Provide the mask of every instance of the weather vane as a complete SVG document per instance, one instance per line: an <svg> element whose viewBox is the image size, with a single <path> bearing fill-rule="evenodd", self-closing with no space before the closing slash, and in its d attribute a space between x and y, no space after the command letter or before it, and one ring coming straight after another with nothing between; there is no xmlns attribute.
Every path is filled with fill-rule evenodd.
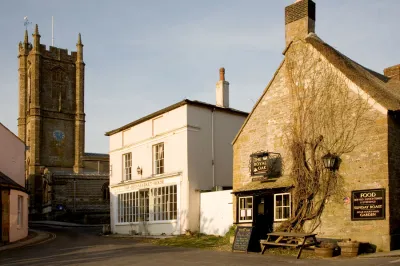
<svg viewBox="0 0 400 266"><path fill-rule="evenodd" d="M29 24L31 24L33 23L28 20L28 16L25 16L24 19L24 25L27 31L27 29Z"/></svg>

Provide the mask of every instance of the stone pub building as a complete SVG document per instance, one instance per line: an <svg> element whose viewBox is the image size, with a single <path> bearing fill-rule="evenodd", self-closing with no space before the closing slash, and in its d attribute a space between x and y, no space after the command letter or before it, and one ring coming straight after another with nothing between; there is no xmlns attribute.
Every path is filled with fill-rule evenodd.
<svg viewBox="0 0 400 266"><path fill-rule="evenodd" d="M289 53L297 46L312 52L314 56L308 59L309 64L321 62L339 77L337 81L347 84L349 97L361 97L370 107L364 116L369 121L362 127L358 128L353 140L358 143L351 151L340 155L340 165L336 171L341 176L344 187L343 195L338 200L328 199L318 227L314 231L318 238L350 239L373 244L379 250L388 251L399 247L400 215L398 204L400 197L400 148L400 122L399 118L400 102L400 65L389 67L381 74L366 68L346 57L315 34L315 3L310 0L297 1L285 9L285 27L286 47L283 53L285 57L255 105L233 142L234 170L233 168L234 223L243 226L254 226L264 234L277 229L280 224L294 216L294 193L295 185L290 174L291 156L285 141L285 129L291 118L292 99L290 87L285 70ZM266 164L273 161L277 168L277 173L262 175ZM311 74L306 73L307 80Z"/></svg>

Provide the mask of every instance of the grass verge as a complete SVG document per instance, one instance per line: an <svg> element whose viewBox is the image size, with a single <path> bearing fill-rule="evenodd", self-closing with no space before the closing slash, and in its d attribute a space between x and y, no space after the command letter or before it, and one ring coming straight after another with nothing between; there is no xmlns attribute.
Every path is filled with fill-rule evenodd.
<svg viewBox="0 0 400 266"><path fill-rule="evenodd" d="M229 237L225 237L209 235L197 234L196 235L190 236L182 235L170 238L160 239L149 239L145 242L149 242L153 244L164 246L184 247L189 248L197 248L213 250L228 251L231 249L231 245L229 242Z"/></svg>

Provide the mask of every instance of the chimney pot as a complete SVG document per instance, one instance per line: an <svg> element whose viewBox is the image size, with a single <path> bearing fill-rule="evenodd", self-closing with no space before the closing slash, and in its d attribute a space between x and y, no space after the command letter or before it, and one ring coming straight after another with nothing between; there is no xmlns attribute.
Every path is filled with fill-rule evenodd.
<svg viewBox="0 0 400 266"><path fill-rule="evenodd" d="M220 81L225 81L225 68L221 67L219 71L220 71Z"/></svg>

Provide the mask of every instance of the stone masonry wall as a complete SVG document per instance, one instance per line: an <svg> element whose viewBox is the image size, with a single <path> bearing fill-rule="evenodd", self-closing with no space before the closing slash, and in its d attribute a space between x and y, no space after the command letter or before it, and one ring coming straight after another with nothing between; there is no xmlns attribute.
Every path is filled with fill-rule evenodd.
<svg viewBox="0 0 400 266"><path fill-rule="evenodd" d="M374 119L371 123L369 128L362 128L356 140L363 142L354 151L341 157L342 162L338 171L345 179L345 195L351 199L351 190L375 188L386 188L386 219L371 221L351 221L350 203L346 203L343 199L339 202L329 202L323 214L321 226L317 229L318 237L341 238L350 238L354 240L369 242L376 245L378 249L390 250L389 218L388 161L388 123L386 114L379 113L372 109L367 116ZM234 162L233 177L233 190L237 189L251 181L249 169L249 157L251 153L261 150L281 153L283 164L283 176L289 175L290 163L284 141L283 130L289 119L290 101L289 91L285 83L282 67L273 78L268 90L262 97L233 146L234 153L233 158ZM234 221L236 221L236 203L234 197Z"/></svg>
<svg viewBox="0 0 400 266"><path fill-rule="evenodd" d="M53 174L53 184L52 188L54 199L52 202L53 209L57 207L57 205L63 205L68 210L74 212L84 212L88 214L96 212L101 212L108 213L110 207L109 196L105 196L104 191L108 186L109 178L108 180L108 175L66 175L54 176Z"/></svg>

